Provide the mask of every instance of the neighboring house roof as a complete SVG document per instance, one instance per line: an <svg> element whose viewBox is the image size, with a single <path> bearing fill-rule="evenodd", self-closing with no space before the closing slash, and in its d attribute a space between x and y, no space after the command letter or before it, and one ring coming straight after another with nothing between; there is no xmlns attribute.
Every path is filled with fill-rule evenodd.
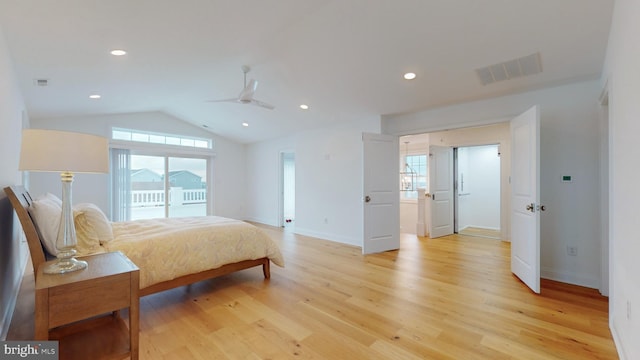
<svg viewBox="0 0 640 360"><path fill-rule="evenodd" d="M202 177L190 171L186 170L180 170L176 171L171 171L167 174L169 174L169 179L175 178L177 176L183 174L190 175L197 178L201 179Z"/></svg>
<svg viewBox="0 0 640 360"><path fill-rule="evenodd" d="M151 170L146 168L141 168L143 169L132 169L130 175L131 177L135 177L144 174L151 175L161 179L162 177L163 176Z"/></svg>

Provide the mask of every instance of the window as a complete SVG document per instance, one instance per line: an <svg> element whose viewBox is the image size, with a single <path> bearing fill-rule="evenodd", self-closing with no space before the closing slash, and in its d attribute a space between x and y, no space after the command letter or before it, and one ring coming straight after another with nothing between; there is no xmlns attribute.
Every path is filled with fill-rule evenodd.
<svg viewBox="0 0 640 360"><path fill-rule="evenodd" d="M128 152L125 156L117 154L122 149L112 149L112 158L127 158L119 166L121 173L117 178L123 181L113 181L113 194L121 194L118 203L114 201L112 208L121 209L117 216L112 213L112 218L116 221L169 217L202 216L207 215L207 176L208 160L205 158L134 154Z"/></svg>
<svg viewBox="0 0 640 360"><path fill-rule="evenodd" d="M149 218L170 217L203 216L208 214L210 199L208 193L211 189L209 181L213 156L212 148L212 140L185 136L146 132L142 131L114 128L112 132L111 165L111 221L125 221Z"/></svg>
<svg viewBox="0 0 640 360"><path fill-rule="evenodd" d="M117 140L139 142L154 144L171 145L195 148L209 149L213 149L213 141L210 139L181 136L136 130L120 128L112 128L112 139Z"/></svg>
<svg viewBox="0 0 640 360"><path fill-rule="evenodd" d="M415 184L411 184L406 188L413 189L412 191L401 191L401 199L417 199L417 188L427 188L427 155L406 155L404 158L404 167L402 167L402 171L406 173L416 173L415 177L411 177L406 181L415 181Z"/></svg>

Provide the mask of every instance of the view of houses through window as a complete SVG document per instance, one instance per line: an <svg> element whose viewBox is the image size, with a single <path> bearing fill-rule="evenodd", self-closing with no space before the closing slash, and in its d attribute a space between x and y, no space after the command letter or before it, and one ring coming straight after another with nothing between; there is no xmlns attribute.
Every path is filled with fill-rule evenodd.
<svg viewBox="0 0 640 360"><path fill-rule="evenodd" d="M131 154L130 177L131 220L165 217L207 216L207 160L202 158L173 157L163 156L135 155Z"/></svg>

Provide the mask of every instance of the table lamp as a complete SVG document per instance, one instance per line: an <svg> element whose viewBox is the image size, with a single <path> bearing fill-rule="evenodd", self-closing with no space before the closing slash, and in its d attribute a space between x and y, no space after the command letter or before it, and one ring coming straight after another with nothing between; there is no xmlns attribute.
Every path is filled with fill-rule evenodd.
<svg viewBox="0 0 640 360"><path fill-rule="evenodd" d="M22 135L22 140L19 169L31 171L60 172L62 184L62 211L59 228L56 240L57 261L46 266L44 272L50 274L61 274L87 268L87 262L75 259L77 242L72 209L72 185L74 173L108 173L109 169L108 152L108 143L106 138L93 135L72 132L38 129L24 129Z"/></svg>

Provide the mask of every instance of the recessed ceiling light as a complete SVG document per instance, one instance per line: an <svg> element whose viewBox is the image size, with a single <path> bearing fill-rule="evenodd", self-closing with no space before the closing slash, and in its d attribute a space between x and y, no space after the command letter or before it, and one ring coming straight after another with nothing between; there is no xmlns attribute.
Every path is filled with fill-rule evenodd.
<svg viewBox="0 0 640 360"><path fill-rule="evenodd" d="M301 104L299 107L304 110L308 110L309 108L309 106L305 104Z"/></svg>
<svg viewBox="0 0 640 360"><path fill-rule="evenodd" d="M96 94L89 95L89 98L92 99L100 99L101 97L101 95L97 94Z"/></svg>
<svg viewBox="0 0 640 360"><path fill-rule="evenodd" d="M248 127L249 125L249 123L245 122L243 122L242 125L244 127Z"/></svg>
<svg viewBox="0 0 640 360"><path fill-rule="evenodd" d="M124 50L119 49L115 49L110 52L110 53L115 56L122 56L127 54L128 53Z"/></svg>
<svg viewBox="0 0 640 360"><path fill-rule="evenodd" d="M416 78L417 75L416 74L412 72L409 72L404 74L404 79L408 80L412 80Z"/></svg>

